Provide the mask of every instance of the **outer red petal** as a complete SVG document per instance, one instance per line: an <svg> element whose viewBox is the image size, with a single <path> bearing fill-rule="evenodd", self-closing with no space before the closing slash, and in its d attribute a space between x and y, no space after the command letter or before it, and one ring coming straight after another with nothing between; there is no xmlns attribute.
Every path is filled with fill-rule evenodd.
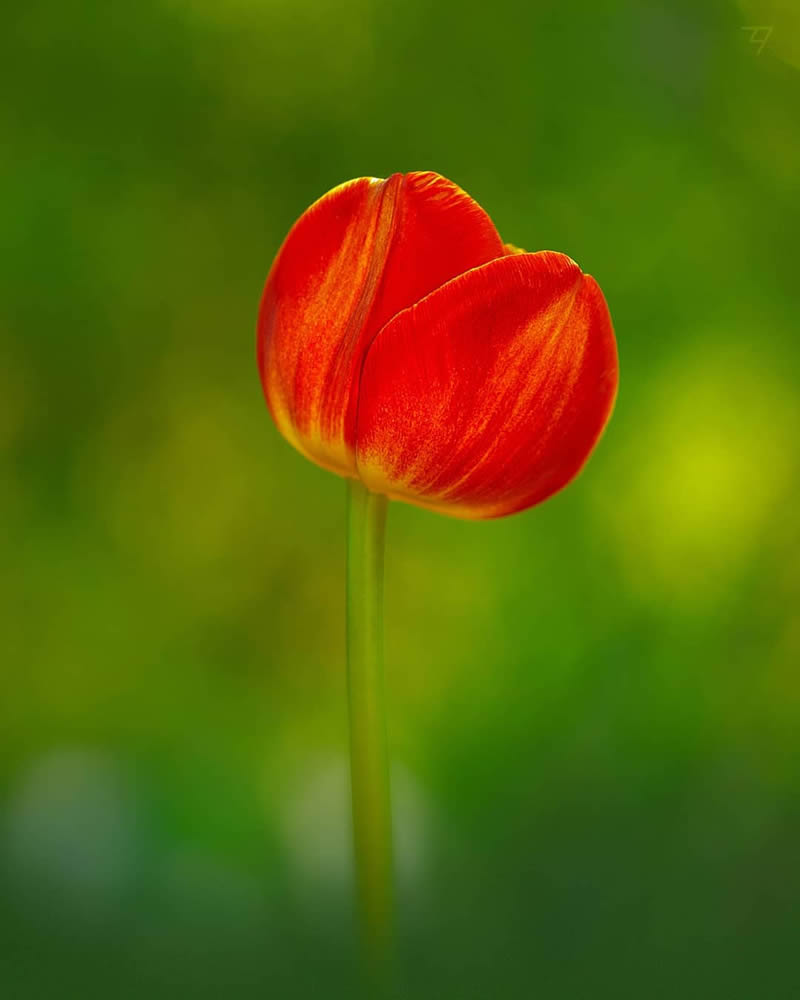
<svg viewBox="0 0 800 1000"><path fill-rule="evenodd" d="M610 416L619 382L616 344L606 303L596 282L563 254L544 253L508 255L458 277L392 319L375 339L365 358L359 397L356 449L360 476L370 489L457 517L488 518L510 514L542 501L567 484L582 468Z"/></svg>
<svg viewBox="0 0 800 1000"><path fill-rule="evenodd" d="M274 263L266 283L258 322L258 361L266 398L278 428L299 450L318 463L343 475L356 476L354 449L358 382L366 348L386 321L455 276L504 254L503 245L488 215L456 185L435 173L394 174L389 180L362 178L335 188L307 210L291 230Z"/></svg>

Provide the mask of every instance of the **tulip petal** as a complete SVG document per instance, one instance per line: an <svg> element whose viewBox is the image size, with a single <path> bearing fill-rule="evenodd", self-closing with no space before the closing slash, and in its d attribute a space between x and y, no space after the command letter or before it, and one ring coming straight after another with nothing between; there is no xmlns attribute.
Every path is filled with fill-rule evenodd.
<svg viewBox="0 0 800 1000"><path fill-rule="evenodd" d="M486 212L455 184L434 173L393 174L388 180L361 178L335 188L308 209L290 231L268 276L258 318L258 361L266 398L274 419L284 436L307 457L343 475L356 476L354 448L358 381L366 348L389 319L460 273L503 255L503 244Z"/></svg>
<svg viewBox="0 0 800 1000"><path fill-rule="evenodd" d="M509 255L461 275L395 317L379 332L366 355L360 384L357 429L358 474L371 490L457 517L492 518L517 512L544 500L568 483L582 468L610 416L616 393L618 372L616 345L607 306L597 283L564 254L545 252Z"/></svg>

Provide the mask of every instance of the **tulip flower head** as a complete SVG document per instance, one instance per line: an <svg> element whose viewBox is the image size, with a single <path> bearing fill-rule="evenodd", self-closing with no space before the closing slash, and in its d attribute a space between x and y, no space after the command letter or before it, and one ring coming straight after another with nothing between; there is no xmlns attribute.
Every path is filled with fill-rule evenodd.
<svg viewBox="0 0 800 1000"><path fill-rule="evenodd" d="M359 179L337 186L312 205L290 230L267 277L258 320L258 363L267 403L277 427L293 446L312 461L343 476L360 479L370 491L456 517L493 518L521 511L550 497L578 475L602 432L613 409L618 379L617 347L606 302L597 283L564 254L548 251L528 253L502 241L487 213L456 184L430 171Z"/></svg>

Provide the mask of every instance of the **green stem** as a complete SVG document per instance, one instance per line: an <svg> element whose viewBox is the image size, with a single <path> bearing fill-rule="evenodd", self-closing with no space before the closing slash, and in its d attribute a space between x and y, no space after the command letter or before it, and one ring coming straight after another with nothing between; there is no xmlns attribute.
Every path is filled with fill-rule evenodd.
<svg viewBox="0 0 800 1000"><path fill-rule="evenodd" d="M387 497L370 493L359 480L348 480L347 649L353 824L358 901L365 955L370 974L375 983L387 984L392 946L393 900L392 837L382 651L382 618L384 541Z"/></svg>

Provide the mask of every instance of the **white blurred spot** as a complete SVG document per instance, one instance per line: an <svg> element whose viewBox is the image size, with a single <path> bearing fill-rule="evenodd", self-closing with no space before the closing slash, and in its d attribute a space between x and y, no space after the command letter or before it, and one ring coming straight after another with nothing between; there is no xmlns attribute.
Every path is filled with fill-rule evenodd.
<svg viewBox="0 0 800 1000"><path fill-rule="evenodd" d="M345 757L334 757L317 764L297 785L287 799L282 819L282 824L287 850L298 889L310 898L321 891L333 895L350 893L353 879L352 833L349 763ZM398 895L413 896L423 885L430 854L434 825L429 802L415 778L401 765L392 765L392 799L395 866Z"/></svg>
<svg viewBox="0 0 800 1000"><path fill-rule="evenodd" d="M129 885L134 875L136 853L134 829L135 811L131 795L120 769L112 759L96 752L77 749L59 749L37 758L22 775L5 808L4 825L6 862L13 880L25 895L38 896L43 890L53 902L87 913L112 905Z"/></svg>

